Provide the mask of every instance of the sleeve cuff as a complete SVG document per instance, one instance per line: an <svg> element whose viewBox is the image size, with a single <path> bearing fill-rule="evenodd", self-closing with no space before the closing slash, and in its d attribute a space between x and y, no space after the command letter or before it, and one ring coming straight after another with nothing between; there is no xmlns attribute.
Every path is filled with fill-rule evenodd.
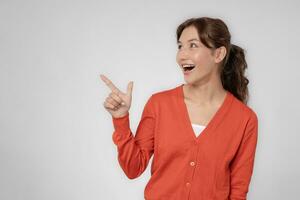
<svg viewBox="0 0 300 200"><path fill-rule="evenodd" d="M125 142L129 138L131 137L131 133L129 119L129 114L128 112L125 116L121 117L113 117L112 116L113 124L115 131L114 131L112 136L113 142L117 145L121 145L121 143Z"/></svg>
<svg viewBox="0 0 300 200"><path fill-rule="evenodd" d="M119 132L123 132L130 131L129 114L128 112L125 116L119 117L112 117L113 123L113 124L115 131Z"/></svg>

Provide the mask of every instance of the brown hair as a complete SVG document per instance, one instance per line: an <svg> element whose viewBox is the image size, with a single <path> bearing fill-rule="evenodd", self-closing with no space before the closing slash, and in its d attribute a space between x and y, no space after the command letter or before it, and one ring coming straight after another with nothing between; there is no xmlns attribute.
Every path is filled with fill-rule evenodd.
<svg viewBox="0 0 300 200"><path fill-rule="evenodd" d="M198 35L202 43L208 48L213 50L222 46L225 47L227 52L225 57L222 61L219 67L222 84L225 89L233 94L237 98L245 104L247 104L248 98L248 86L249 81L244 74L247 67L244 50L240 47L231 43L231 35L226 24L222 20L217 18L203 17L193 18L188 19L178 26L176 33L178 41L183 30L189 26L193 26L197 29Z"/></svg>

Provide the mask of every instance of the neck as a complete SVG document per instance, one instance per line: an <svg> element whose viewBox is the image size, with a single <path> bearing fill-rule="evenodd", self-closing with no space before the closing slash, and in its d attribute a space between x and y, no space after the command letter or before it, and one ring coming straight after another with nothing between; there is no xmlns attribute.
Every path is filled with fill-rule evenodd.
<svg viewBox="0 0 300 200"><path fill-rule="evenodd" d="M190 84L186 84L184 85L185 97L187 100L196 105L203 105L201 106L210 105L218 105L220 101L224 99L226 95L226 91L223 87L221 83L221 80L218 80L214 82L211 81L204 84L196 83Z"/></svg>

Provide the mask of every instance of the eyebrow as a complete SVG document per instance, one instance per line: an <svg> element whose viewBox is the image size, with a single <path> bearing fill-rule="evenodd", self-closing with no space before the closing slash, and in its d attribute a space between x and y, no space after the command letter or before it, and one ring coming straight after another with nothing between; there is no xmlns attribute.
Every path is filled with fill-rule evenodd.
<svg viewBox="0 0 300 200"><path fill-rule="evenodd" d="M194 41L199 41L199 40L195 38L191 38L193 39L188 40L188 42L192 41L196 40ZM181 41L177 41L177 44L181 43Z"/></svg>

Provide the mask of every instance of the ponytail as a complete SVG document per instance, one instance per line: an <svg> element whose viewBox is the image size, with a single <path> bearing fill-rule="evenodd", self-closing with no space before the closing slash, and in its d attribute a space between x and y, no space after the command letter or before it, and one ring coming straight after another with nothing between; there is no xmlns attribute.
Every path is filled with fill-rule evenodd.
<svg viewBox="0 0 300 200"><path fill-rule="evenodd" d="M225 89L231 92L236 97L241 101L246 104L247 104L248 100L248 89L247 84L248 86L249 81L245 75L245 71L247 68L247 63L245 59L245 54L243 49L237 45L231 44L229 48L230 49L229 54L227 58L227 60L225 60L225 64L221 71L221 79L224 89Z"/></svg>

